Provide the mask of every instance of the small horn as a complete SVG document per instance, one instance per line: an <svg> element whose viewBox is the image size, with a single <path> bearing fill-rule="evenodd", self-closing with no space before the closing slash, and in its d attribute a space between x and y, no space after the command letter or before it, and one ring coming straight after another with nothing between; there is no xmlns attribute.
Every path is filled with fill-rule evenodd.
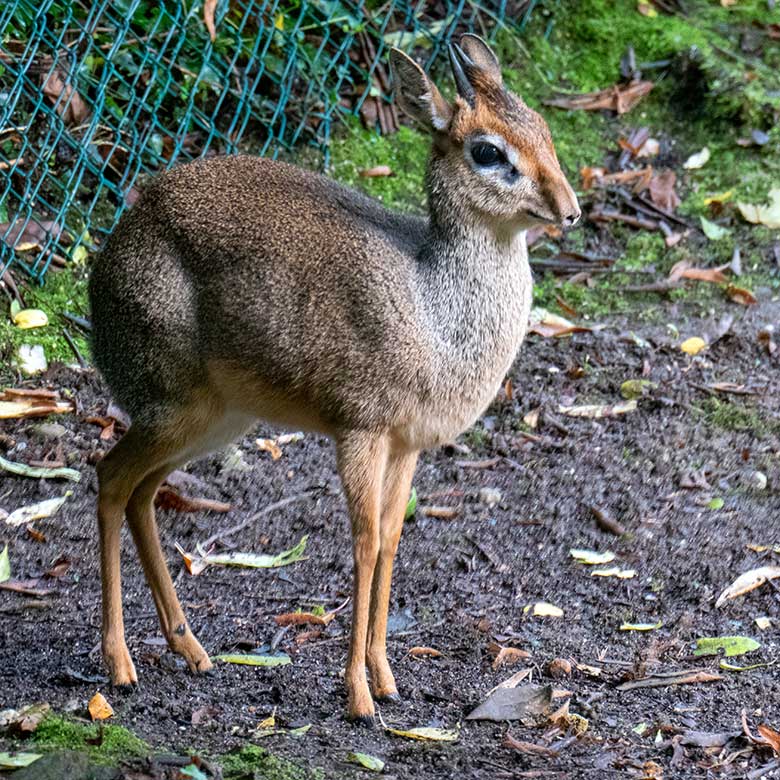
<svg viewBox="0 0 780 780"><path fill-rule="evenodd" d="M471 107L474 107L476 99L476 93L466 73L466 69L472 69L475 65L456 42L449 45L449 55L458 94L468 102Z"/></svg>

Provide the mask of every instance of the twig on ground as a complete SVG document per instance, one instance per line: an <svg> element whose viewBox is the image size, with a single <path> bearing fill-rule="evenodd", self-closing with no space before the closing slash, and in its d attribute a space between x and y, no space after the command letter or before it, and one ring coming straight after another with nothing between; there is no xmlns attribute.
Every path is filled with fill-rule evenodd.
<svg viewBox="0 0 780 780"><path fill-rule="evenodd" d="M63 327L62 331L63 335L71 350L74 354L79 364L82 369L87 368L87 363L81 354L76 344L68 330Z"/></svg>
<svg viewBox="0 0 780 780"><path fill-rule="evenodd" d="M207 549L212 546L215 542L223 540L224 537L231 536L252 525L263 517L268 515L293 503L313 497L315 494L327 491L327 486L316 486L298 494L284 498L265 507L244 520L240 523L230 528L222 530L208 538L202 545L203 549Z"/></svg>

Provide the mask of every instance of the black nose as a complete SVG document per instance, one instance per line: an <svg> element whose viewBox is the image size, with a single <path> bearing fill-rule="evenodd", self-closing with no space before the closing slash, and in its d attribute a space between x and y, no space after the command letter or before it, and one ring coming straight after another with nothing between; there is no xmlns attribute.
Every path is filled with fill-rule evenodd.
<svg viewBox="0 0 780 780"><path fill-rule="evenodd" d="M572 227L580 220L581 212L578 208L567 215L563 219L563 225L566 227Z"/></svg>

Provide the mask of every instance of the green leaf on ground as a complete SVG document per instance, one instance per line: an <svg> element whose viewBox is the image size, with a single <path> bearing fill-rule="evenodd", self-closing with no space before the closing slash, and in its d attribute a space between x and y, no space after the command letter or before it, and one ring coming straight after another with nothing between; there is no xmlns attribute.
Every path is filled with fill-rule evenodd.
<svg viewBox="0 0 780 780"><path fill-rule="evenodd" d="M385 766L385 762L374 756L359 752L350 752L347 756L346 761L357 764L370 771L377 772L381 772Z"/></svg>
<svg viewBox="0 0 780 780"><path fill-rule="evenodd" d="M726 657L730 657L742 655L760 648L760 643L753 639L748 637L738 636L724 636L722 637L704 637L696 640L696 647L694 651L694 656L701 656L718 655L722 650Z"/></svg>
<svg viewBox="0 0 780 780"><path fill-rule="evenodd" d="M709 220L703 216L700 216L700 219L702 230L707 238L713 241L718 241L730 235L730 230L719 225Z"/></svg>
<svg viewBox="0 0 780 780"><path fill-rule="evenodd" d="M768 667L770 664L764 663L751 664L742 666L732 664L722 659L719 661L719 668L727 671L740 672L750 671L755 669Z"/></svg>
<svg viewBox="0 0 780 780"><path fill-rule="evenodd" d="M405 512L404 519L407 520L412 517L415 513L417 506L418 498L416 488L412 487L409 500L406 506Z"/></svg>
<svg viewBox="0 0 780 780"><path fill-rule="evenodd" d="M42 757L42 754L29 753L23 752L16 753L0 752L0 770L9 770L23 768L33 763Z"/></svg>
<svg viewBox="0 0 780 780"><path fill-rule="evenodd" d="M67 479L76 482L80 481L81 477L80 473L74 469L68 468L57 468L35 467L20 463L9 461L0 456L0 468L19 476L25 476L35 478L55 478Z"/></svg>
<svg viewBox="0 0 780 780"><path fill-rule="evenodd" d="M182 557L189 573L195 575L199 574L209 565L216 565L235 566L253 568L275 568L289 565L303 559L305 549L308 536L303 536L298 544L292 548L276 555L239 552L220 554L207 554L199 544L196 555L188 553L177 543L175 547Z"/></svg>
<svg viewBox="0 0 780 780"><path fill-rule="evenodd" d="M248 654L224 654L211 657L213 661L220 661L233 664L268 667L273 667L287 665L291 663L291 659L288 655L284 654L269 656L270 655Z"/></svg>
<svg viewBox="0 0 780 780"><path fill-rule="evenodd" d="M658 387L657 384L647 379L631 379L624 381L621 385L620 392L624 399L629 400L642 398L648 392Z"/></svg>
<svg viewBox="0 0 780 780"><path fill-rule="evenodd" d="M718 510L724 507L724 499L720 497L713 497L707 505L708 508L712 510Z"/></svg>

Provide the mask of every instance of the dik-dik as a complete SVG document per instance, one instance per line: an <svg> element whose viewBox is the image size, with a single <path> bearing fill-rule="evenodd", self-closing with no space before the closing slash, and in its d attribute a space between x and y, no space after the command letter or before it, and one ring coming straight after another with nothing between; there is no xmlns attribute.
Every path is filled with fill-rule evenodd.
<svg viewBox="0 0 780 780"><path fill-rule="evenodd" d="M399 214L320 175L278 162L241 155L198 161L167 172L151 183L111 236L93 271L90 285L95 359L114 395L133 420L128 432L100 463L98 509L103 600L102 649L114 685L136 684L137 675L124 638L120 576L120 528L126 516L169 646L197 673L211 668L209 657L192 633L176 595L158 537L153 502L158 486L174 468L235 438L258 420L321 432L333 438L351 522L354 575L352 627L346 670L349 717L371 722L375 699L397 699L398 691L386 655L386 630L392 568L419 451L450 441L474 422L494 397L524 337L533 292L524 231L543 222L572 226L580 216L577 200L558 163L549 131L543 119L504 87L498 60L481 38L467 34L449 52L458 94L450 104L416 63L396 49L390 57L398 105L433 136L426 176L428 219Z"/></svg>

